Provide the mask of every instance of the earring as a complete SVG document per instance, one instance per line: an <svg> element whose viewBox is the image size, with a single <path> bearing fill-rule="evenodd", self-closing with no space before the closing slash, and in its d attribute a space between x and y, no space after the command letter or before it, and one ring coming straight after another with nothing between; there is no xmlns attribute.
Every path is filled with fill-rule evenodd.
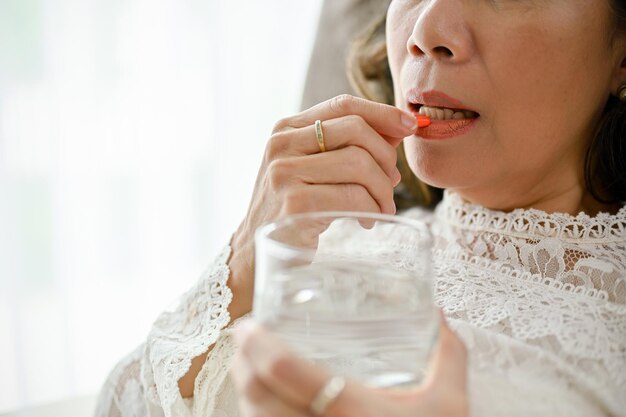
<svg viewBox="0 0 626 417"><path fill-rule="evenodd" d="M621 102L626 103L626 84L625 84L621 86L618 91L618 96Z"/></svg>

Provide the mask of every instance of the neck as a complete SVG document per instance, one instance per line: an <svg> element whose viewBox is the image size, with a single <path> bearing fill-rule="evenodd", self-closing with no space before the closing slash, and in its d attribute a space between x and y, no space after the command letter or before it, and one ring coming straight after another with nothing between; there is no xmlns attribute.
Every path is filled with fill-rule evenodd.
<svg viewBox="0 0 626 417"><path fill-rule="evenodd" d="M568 187L564 187L557 191L540 193L529 190L522 192L509 189L500 193L484 192L468 189L457 189L451 188L450 190L458 194L466 201L483 206L490 209L508 212L518 208L527 209L531 208L544 211L548 213L567 213L574 216L582 212L590 216L594 216L601 212L616 214L622 206L618 204L606 204L598 201L579 184Z"/></svg>

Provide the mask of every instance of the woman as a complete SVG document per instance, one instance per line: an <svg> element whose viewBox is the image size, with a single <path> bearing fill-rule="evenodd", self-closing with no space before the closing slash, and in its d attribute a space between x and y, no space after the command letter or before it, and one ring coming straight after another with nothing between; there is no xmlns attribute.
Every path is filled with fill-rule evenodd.
<svg viewBox="0 0 626 417"><path fill-rule="evenodd" d="M197 286L187 293L176 311L164 313L156 322L146 344L116 367L102 393L100 415L308 416L323 412L329 416L475 415L480 416L565 415L569 416L626 415L626 206L626 61L626 0L560 0L530 1L392 0L386 19L387 56L375 47L376 31L359 50L372 52L368 60L359 56L364 76L355 80L392 106L343 95L278 122L269 141L248 214L226 248ZM421 390L402 393L379 391L353 384L339 385L321 370L303 363L261 330L245 330L239 334L241 347L232 379L228 372L235 349L232 334L222 329L250 311L253 281L253 232L260 224L290 213L341 209L396 213L392 189L401 182L394 148L401 144L410 170L421 182L412 184L406 171L396 201L420 188L423 204L438 203L432 214L414 208L405 215L429 216L435 238L436 296L451 326L468 349L467 365L461 344L444 325L432 377ZM414 114L431 115L434 125L416 129ZM325 150L315 140L315 120L323 120ZM447 190L442 197L423 184Z"/></svg>

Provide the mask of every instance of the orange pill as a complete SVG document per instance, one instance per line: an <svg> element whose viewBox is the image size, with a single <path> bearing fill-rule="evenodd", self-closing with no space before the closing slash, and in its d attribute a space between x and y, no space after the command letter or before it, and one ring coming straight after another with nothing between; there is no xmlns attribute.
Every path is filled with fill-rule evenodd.
<svg viewBox="0 0 626 417"><path fill-rule="evenodd" d="M416 116L418 123L418 127L421 128L429 126L431 124L431 120L430 117L426 116L424 116L418 115L420 116Z"/></svg>

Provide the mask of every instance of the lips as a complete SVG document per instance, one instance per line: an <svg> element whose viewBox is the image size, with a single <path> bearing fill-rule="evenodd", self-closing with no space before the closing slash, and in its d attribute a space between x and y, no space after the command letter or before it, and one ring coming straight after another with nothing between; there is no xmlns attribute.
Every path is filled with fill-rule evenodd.
<svg viewBox="0 0 626 417"><path fill-rule="evenodd" d="M413 89L408 92L406 96L409 103L415 105L425 105L430 107L451 108L449 109L466 110L476 112L476 110L472 109L465 105L460 101L445 94L445 93L438 91L427 91L423 92L417 89Z"/></svg>
<svg viewBox="0 0 626 417"><path fill-rule="evenodd" d="M416 135L425 139L445 139L459 136L466 133L474 126L481 115L460 101L445 94L439 91L427 91L423 92L417 89L413 89L406 94L409 110L417 116L420 112L422 106L426 107L420 114L426 113L433 116L442 115L443 112L434 112L432 108L449 109L454 110L456 118L452 119L438 120L442 117L433 117L430 127L419 128ZM464 114L463 119L458 115ZM450 114L449 110L446 114Z"/></svg>

